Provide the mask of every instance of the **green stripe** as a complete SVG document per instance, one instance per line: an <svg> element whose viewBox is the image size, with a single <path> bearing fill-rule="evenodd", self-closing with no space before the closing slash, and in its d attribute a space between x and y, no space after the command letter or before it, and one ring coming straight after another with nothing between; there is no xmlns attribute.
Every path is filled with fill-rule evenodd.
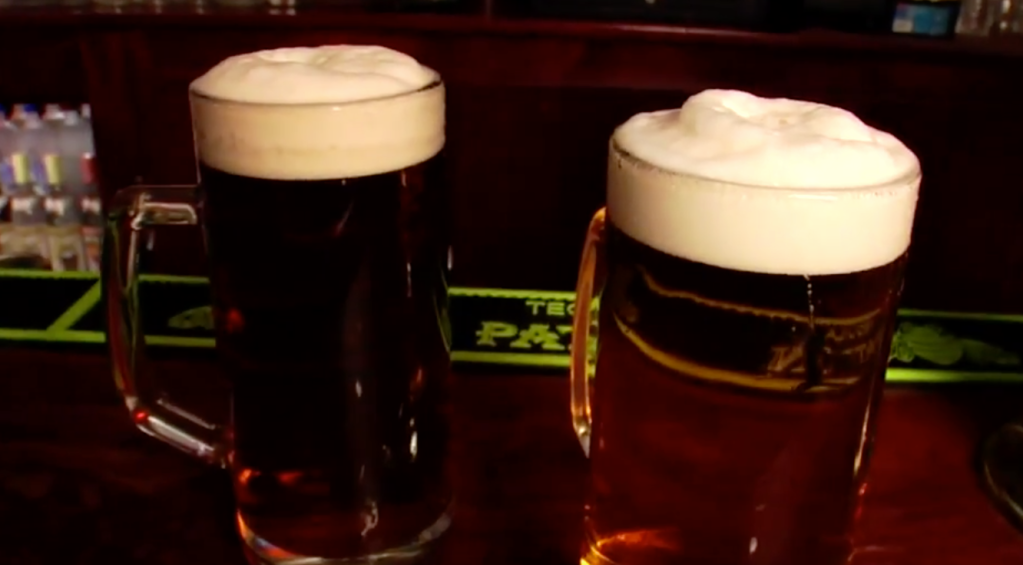
<svg viewBox="0 0 1023 565"><path fill-rule="evenodd" d="M0 328L0 340L78 343L101 344L106 342L105 332L74 330L29 330ZM159 346L211 348L215 347L215 338L169 336L158 336L145 336L146 344Z"/></svg>
<svg viewBox="0 0 1023 565"><path fill-rule="evenodd" d="M59 272L27 269L0 269L0 278L19 278L42 279L74 279L78 280L87 279L99 279L99 273L81 271L63 271Z"/></svg>
<svg viewBox="0 0 1023 565"><path fill-rule="evenodd" d="M1014 322L1019 323L1023 322L1023 315L1019 314L970 313L968 312L936 311L911 309L900 309L897 315L907 317L943 318L950 319L973 320L1004 322Z"/></svg>
<svg viewBox="0 0 1023 565"><path fill-rule="evenodd" d="M928 383L932 384L972 382L981 383L1023 383L1023 374L1004 372L978 372L949 370L936 370L897 368L889 368L886 372L886 382L895 383Z"/></svg>
<svg viewBox="0 0 1023 565"><path fill-rule="evenodd" d="M495 352L473 351L456 351L451 352L451 361L456 362L469 362L529 366L536 366L556 368L568 368L570 364L570 356L561 354Z"/></svg>
<svg viewBox="0 0 1023 565"><path fill-rule="evenodd" d="M499 298L526 299L564 300L569 301L575 299L575 293L570 291L547 291L481 288L459 287L452 287L448 290L451 296L470 297Z"/></svg>
<svg viewBox="0 0 1023 565"><path fill-rule="evenodd" d="M0 278L19 278L65 280L92 280L99 279L99 273L79 271L64 271L60 272L24 269L0 269ZM141 274L141 280L145 282L159 283L204 284L208 283L208 277L161 274Z"/></svg>
<svg viewBox="0 0 1023 565"><path fill-rule="evenodd" d="M159 283L197 284L207 284L209 281L207 277L178 275L158 274L142 274L140 279L144 282Z"/></svg>
<svg viewBox="0 0 1023 565"><path fill-rule="evenodd" d="M71 328L94 307L99 303L101 295L101 283L97 280L89 290L85 293L67 310L46 329L51 332L68 330Z"/></svg>
<svg viewBox="0 0 1023 565"><path fill-rule="evenodd" d="M157 346L178 347L201 348L215 348L215 338L197 337L165 336L146 336L145 341L148 346L157 345Z"/></svg>
<svg viewBox="0 0 1023 565"><path fill-rule="evenodd" d="M105 342L105 333L93 331L67 330L56 331L42 330L32 330L0 328L0 339L15 341L32 341L100 344Z"/></svg>

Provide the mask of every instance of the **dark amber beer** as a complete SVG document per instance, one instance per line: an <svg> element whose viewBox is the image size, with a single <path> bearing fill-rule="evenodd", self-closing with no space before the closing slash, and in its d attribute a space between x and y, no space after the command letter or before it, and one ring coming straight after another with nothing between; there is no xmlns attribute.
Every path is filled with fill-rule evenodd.
<svg viewBox="0 0 1023 565"><path fill-rule="evenodd" d="M192 83L189 91L199 187L130 187L116 194L107 224L104 275L110 348L115 378L135 423L145 432L231 472L237 506L237 524L248 559L254 564L387 565L423 563L449 527L452 490L447 470L449 351L447 276L450 269L442 156L445 139L445 93L439 74L404 54L379 46L341 45L261 51L226 58ZM207 250L217 348L222 369L232 385L229 422L215 422L180 405L144 361L137 289L139 255L146 247L148 229L170 225L201 227Z"/></svg>
<svg viewBox="0 0 1023 565"><path fill-rule="evenodd" d="M577 306L576 331L596 333L595 377L585 385L585 363L577 359L573 374L576 423L591 457L592 473L584 527L583 562L591 565L732 564L838 565L851 555L850 534L864 481L907 253L919 178L917 160L901 143L837 109L788 100L767 100L736 92L709 91L692 98L681 110L638 115L615 131L610 150L607 211L595 219L580 282L580 299L586 301L595 247L602 247L606 277L598 309ZM578 337L573 347L578 358L585 345Z"/></svg>
<svg viewBox="0 0 1023 565"><path fill-rule="evenodd" d="M296 554L330 556L374 552L402 546L433 526L445 527L450 493L445 474L447 352L444 339L445 290L436 188L440 179L436 159L396 172L342 181L279 182L235 176L200 164L206 230L210 254L218 345L226 373L233 385L233 447L231 467L242 530Z"/></svg>
<svg viewBox="0 0 1023 565"><path fill-rule="evenodd" d="M443 143L443 88L436 74L398 53L351 47L340 50L280 50L223 63L192 84L192 109L199 167L201 214L209 254L217 341L223 367L233 386L230 467L234 480L240 531L250 546L279 561L278 555L357 559L415 551L447 529L451 494L444 467L447 433L446 258L440 153ZM364 81L349 77L381 63ZM301 87L322 89L311 97ZM259 67L260 78L245 66Z"/></svg>

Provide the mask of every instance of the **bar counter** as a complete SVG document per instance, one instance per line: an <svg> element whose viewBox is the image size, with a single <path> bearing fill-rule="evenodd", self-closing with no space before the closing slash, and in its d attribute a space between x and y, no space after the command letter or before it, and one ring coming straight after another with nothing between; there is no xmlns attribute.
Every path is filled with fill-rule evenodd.
<svg viewBox="0 0 1023 565"><path fill-rule="evenodd" d="M52 564L244 565L244 561L233 527L231 497L227 473L198 463L134 429L115 391L104 354L78 350L57 351L3 344L0 348L0 516L0 563L21 565ZM586 461L574 437L569 420L567 379L559 374L460 369L454 381L453 464L459 498L454 527L441 553L441 563L454 565L577 564ZM994 565L1023 563L1023 538L985 496L976 471L981 439L1006 420L1023 412L1023 386L966 384L923 387L889 386L884 397L865 505L859 520L853 563L879 565ZM191 354L157 361L158 370L181 376L185 388L196 390L220 383L212 361Z"/></svg>

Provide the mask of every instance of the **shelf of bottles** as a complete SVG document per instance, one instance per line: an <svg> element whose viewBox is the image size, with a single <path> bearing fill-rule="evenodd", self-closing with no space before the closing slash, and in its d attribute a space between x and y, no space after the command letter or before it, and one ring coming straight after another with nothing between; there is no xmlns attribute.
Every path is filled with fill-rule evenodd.
<svg viewBox="0 0 1023 565"><path fill-rule="evenodd" d="M102 245L102 204L96 181L94 147L89 104L75 105L48 103L42 105L21 103L0 110L0 269L24 269L54 271L99 271Z"/></svg>

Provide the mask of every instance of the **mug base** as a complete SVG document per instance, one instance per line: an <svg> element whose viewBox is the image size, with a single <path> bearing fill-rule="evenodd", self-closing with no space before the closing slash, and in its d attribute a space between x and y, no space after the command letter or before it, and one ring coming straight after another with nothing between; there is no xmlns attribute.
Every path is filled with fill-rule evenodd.
<svg viewBox="0 0 1023 565"><path fill-rule="evenodd" d="M252 565L421 565L427 563L437 543L450 527L451 523L450 509L439 516L436 521L417 535L414 541L404 545L375 553L345 557L324 557L296 554L276 546L260 536L249 527L238 513L237 517L238 530L243 543L243 551L248 562Z"/></svg>
<svg viewBox="0 0 1023 565"><path fill-rule="evenodd" d="M982 479L989 495L1004 515L1018 528L1023 529L1023 422L1010 422L997 431L985 442L982 455Z"/></svg>

